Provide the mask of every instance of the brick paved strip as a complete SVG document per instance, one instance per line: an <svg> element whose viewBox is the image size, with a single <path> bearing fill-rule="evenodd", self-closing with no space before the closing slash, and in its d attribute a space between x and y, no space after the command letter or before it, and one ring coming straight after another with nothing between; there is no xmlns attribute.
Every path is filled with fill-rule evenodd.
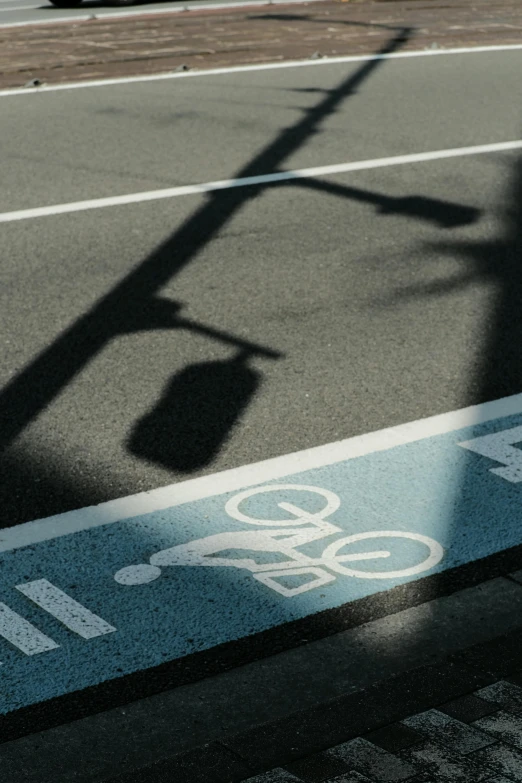
<svg viewBox="0 0 522 783"><path fill-rule="evenodd" d="M480 699L492 702L517 715L522 716L522 689L516 685L505 681L500 681L479 691L477 695ZM476 718L484 717L481 715Z"/></svg>
<svg viewBox="0 0 522 783"><path fill-rule="evenodd" d="M249 778L249 779L243 783L295 783L301 780L288 772L280 768L276 768L268 772L261 775Z"/></svg>
<svg viewBox="0 0 522 783"><path fill-rule="evenodd" d="M501 709L498 700L517 706L521 689L507 681L498 681L465 697L404 719L400 722L375 730L353 740L337 745L322 753L307 757L249 779L241 783L393 783L507 783L522 783L522 719L517 715ZM460 711L465 718L482 711L483 695L498 698L497 703L489 703L494 712L478 719L470 726L448 716L445 712ZM328 758L338 760L345 768L328 769Z"/></svg>
<svg viewBox="0 0 522 783"><path fill-rule="evenodd" d="M104 19L20 27L0 27L0 88L19 87L34 79L47 83L169 72L183 66L198 69L309 58L313 56L338 56L362 54L378 51L398 28L411 28L412 34L404 49L414 49L522 43L522 15L519 0L461 0L450 5L447 0L381 0L377 2L358 2L354 0L326 0L320 3L194 11Z"/></svg>
<svg viewBox="0 0 522 783"><path fill-rule="evenodd" d="M321 706L232 737L163 760L144 769L112 778L105 783L193 783L305 783L522 783L522 718L509 708L517 710L521 688L501 679L479 686L481 677L464 671L450 673L450 664L440 667L427 667L393 678L395 687L383 682L360 693L336 700L327 710ZM437 708L407 711L409 705L420 705L427 702ZM314 751L314 745L323 747L320 752ZM465 694L455 699L458 689ZM451 716L456 712L462 720Z"/></svg>
<svg viewBox="0 0 522 783"><path fill-rule="evenodd" d="M503 744L499 743L477 752L473 758L480 767L493 769L496 775L507 776L509 780L518 782L522 781L522 753Z"/></svg>
<svg viewBox="0 0 522 783"><path fill-rule="evenodd" d="M496 703L492 699L486 700L481 691L477 694L472 694L464 696L447 703L439 708L440 711L464 723L469 723L491 714L499 710L501 705Z"/></svg>
<svg viewBox="0 0 522 783"><path fill-rule="evenodd" d="M346 742L335 745L321 753L302 758L245 780L240 783L522 783L522 717L500 707L500 701L518 710L522 689L507 681L497 681L464 697L414 715ZM447 714L457 712L466 720L489 708L493 711L475 720L472 725L467 725ZM483 695L497 700L486 702ZM261 745L263 739L260 733L257 738ZM255 763L252 757L247 763Z"/></svg>
<svg viewBox="0 0 522 783"><path fill-rule="evenodd" d="M350 771L355 771L367 776L372 780L378 781L378 783L398 783L414 776L418 770L415 766L382 749L361 737L337 746L326 753L340 759L345 763Z"/></svg>
<svg viewBox="0 0 522 783"><path fill-rule="evenodd" d="M478 759L478 753L484 754L491 749L489 747L469 757L449 751L443 746L427 741L424 745L414 747L405 751L400 752L400 757L416 767L418 771L425 771L431 776L433 780L442 783L486 783L487 779L491 777L499 764L492 767L486 762L486 757Z"/></svg>
<svg viewBox="0 0 522 783"><path fill-rule="evenodd" d="M451 751L463 754L469 753L492 744L495 740L490 736L444 714L435 709L433 709L406 719L402 722L407 726L442 744ZM480 728L482 724L478 721L475 725Z"/></svg>
<svg viewBox="0 0 522 783"><path fill-rule="evenodd" d="M483 718L475 722L474 726L496 739L501 740L507 745L512 745L522 751L522 718L516 716L504 711L498 711L497 713Z"/></svg>

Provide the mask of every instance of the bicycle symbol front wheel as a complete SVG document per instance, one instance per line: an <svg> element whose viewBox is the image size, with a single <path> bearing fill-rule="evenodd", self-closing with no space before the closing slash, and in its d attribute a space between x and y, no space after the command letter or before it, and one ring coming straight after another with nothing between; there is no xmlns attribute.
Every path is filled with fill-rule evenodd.
<svg viewBox="0 0 522 783"><path fill-rule="evenodd" d="M439 563L444 555L443 547L433 539L418 533L398 531L372 531L355 534L336 540L325 549L321 558L322 564L335 572L349 576L368 579L391 579L411 576L429 570ZM389 571L365 571L344 566L343 562L365 559L363 555L338 554L341 548L353 543L368 539L376 539L379 538L394 538L407 539L420 542L428 548L429 554L422 562L410 567ZM389 556L390 552L375 553L378 557ZM371 552L367 558L371 560Z"/></svg>
<svg viewBox="0 0 522 783"><path fill-rule="evenodd" d="M276 484L250 488L243 491L228 500L225 506L226 513L234 519L246 523L260 526L279 527L289 527L305 523L311 519L323 520L339 509L340 505L340 499L336 494L328 490L310 485L288 484ZM240 510L240 505L249 498L267 493L282 493L283 500L288 491L305 492L320 496L325 503L319 511L313 512L308 512L284 501L276 504L285 511L290 511L291 515L290 519L263 519L249 516Z"/></svg>

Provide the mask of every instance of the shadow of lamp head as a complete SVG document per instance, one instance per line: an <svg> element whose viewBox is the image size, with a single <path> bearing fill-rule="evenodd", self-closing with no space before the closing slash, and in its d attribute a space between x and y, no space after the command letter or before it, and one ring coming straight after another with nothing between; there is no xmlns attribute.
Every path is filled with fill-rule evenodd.
<svg viewBox="0 0 522 783"><path fill-rule="evenodd" d="M379 208L380 214L392 214L403 215L432 222L442 228L448 229L474 223L479 219L481 212L478 208L453 203L417 195L400 198L392 198L385 199Z"/></svg>
<svg viewBox="0 0 522 783"><path fill-rule="evenodd" d="M128 441L129 451L136 456L175 471L191 472L208 465L217 454L258 388L262 375L248 366L249 352L240 350L235 357L229 360L203 362L188 366L174 376L155 408L138 422L134 428Z"/></svg>

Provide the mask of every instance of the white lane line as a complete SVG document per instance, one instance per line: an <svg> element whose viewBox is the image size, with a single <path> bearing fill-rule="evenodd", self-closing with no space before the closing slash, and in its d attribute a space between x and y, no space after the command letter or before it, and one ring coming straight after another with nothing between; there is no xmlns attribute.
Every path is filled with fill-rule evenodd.
<svg viewBox="0 0 522 783"><path fill-rule="evenodd" d="M40 631L30 623L15 612L10 609L7 605L0 603L0 636L8 641L29 656L55 649L60 646Z"/></svg>
<svg viewBox="0 0 522 783"><path fill-rule="evenodd" d="M62 623L69 629L86 640L117 631L114 627L79 603L45 579L41 579L19 585L15 588Z"/></svg>
<svg viewBox="0 0 522 783"><path fill-rule="evenodd" d="M330 465L457 430L503 417L522 413L522 394L423 419L321 446L190 480L85 508L30 522L0 531L0 552L6 552L134 517L261 484L297 473Z"/></svg>
<svg viewBox="0 0 522 783"><path fill-rule="evenodd" d="M301 67L313 67L381 60L452 55L462 55L514 51L522 49L522 44L500 45L445 49L431 49L385 54L375 54L352 56L324 58L316 60L310 60L288 61L280 63L266 63L205 70L192 70L184 72L171 72L138 76L111 78L52 85L44 85L35 89L21 88L0 90L0 97L9 97L21 95L32 95L48 92L95 87L102 87L182 78L205 77L230 74ZM70 17L54 21L78 21ZM1 25L0 27L13 26L11 25ZM267 3L272 5L272 0Z"/></svg>
<svg viewBox="0 0 522 783"><path fill-rule="evenodd" d="M397 156L279 172L269 174L176 187L151 191L134 193L117 196L94 199L0 213L0 223L4 223L102 208L133 204L229 189L257 185L267 185L278 182L306 178L315 178L329 175L409 164L426 162L474 155L522 149L522 141L509 141L482 145Z"/></svg>

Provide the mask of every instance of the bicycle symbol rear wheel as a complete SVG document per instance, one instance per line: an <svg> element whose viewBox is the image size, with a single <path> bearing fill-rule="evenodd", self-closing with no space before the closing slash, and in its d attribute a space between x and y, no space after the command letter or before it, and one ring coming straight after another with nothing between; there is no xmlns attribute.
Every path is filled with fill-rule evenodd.
<svg viewBox="0 0 522 783"><path fill-rule="evenodd" d="M333 571L348 576L367 579L391 579L411 576L429 570L439 563L444 555L443 547L433 539L418 533L399 531L371 531L355 534L336 540L325 549L321 558L322 564ZM348 567L342 563L365 558L360 555L338 555L339 550L345 546L365 539L396 538L418 541L428 547L429 555L421 562L416 565L397 570L387 571L365 571ZM376 555L382 557L391 554L382 552Z"/></svg>

